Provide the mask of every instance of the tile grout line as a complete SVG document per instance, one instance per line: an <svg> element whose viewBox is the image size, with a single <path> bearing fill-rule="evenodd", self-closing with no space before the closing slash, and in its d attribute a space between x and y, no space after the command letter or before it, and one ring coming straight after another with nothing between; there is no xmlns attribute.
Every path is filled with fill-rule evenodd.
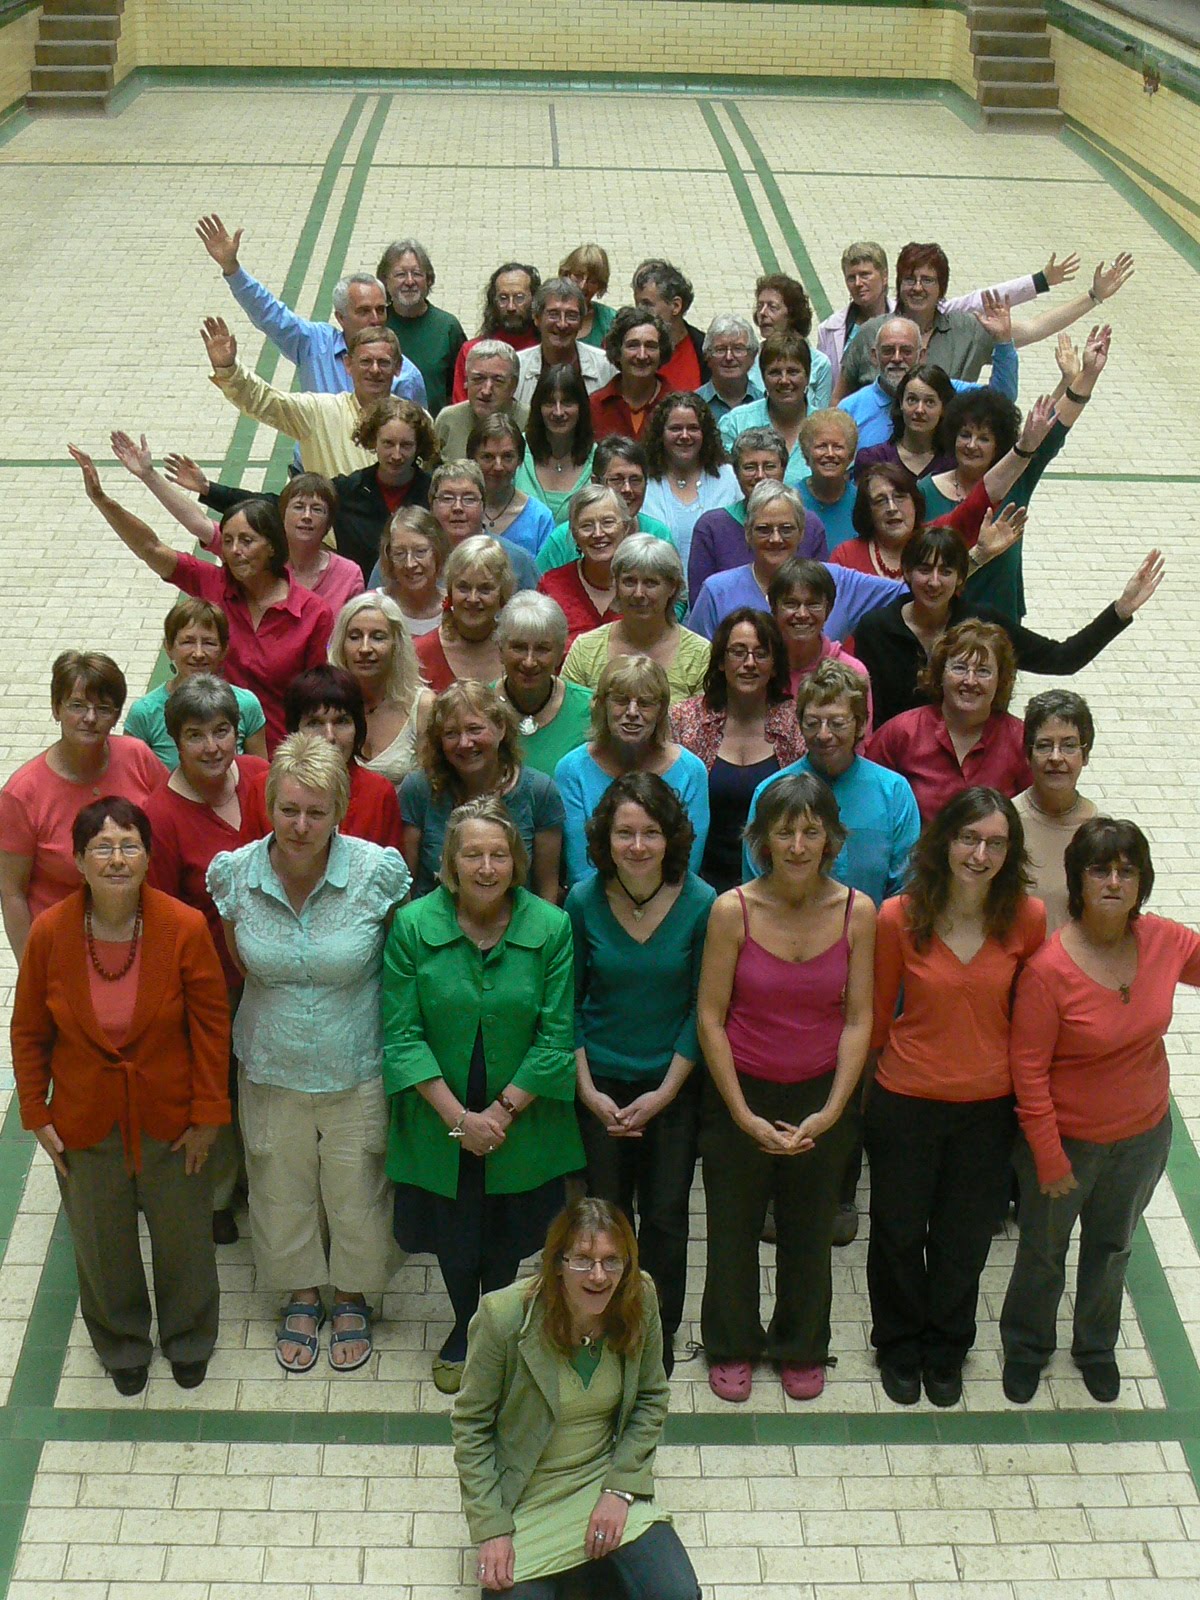
<svg viewBox="0 0 1200 1600"><path fill-rule="evenodd" d="M710 100L698 99L696 104L721 158L747 229L764 271L770 273L780 271L780 265L740 164Z"/></svg>

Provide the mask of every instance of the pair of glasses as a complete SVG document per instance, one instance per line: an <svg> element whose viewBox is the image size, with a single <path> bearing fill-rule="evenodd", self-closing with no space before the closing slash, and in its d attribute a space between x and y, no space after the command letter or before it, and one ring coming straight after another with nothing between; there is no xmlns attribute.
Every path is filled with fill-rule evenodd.
<svg viewBox="0 0 1200 1600"><path fill-rule="evenodd" d="M955 843L973 854L982 844L987 855L993 858L1003 858L1008 853L1008 838L985 838L969 831L958 833Z"/></svg>
<svg viewBox="0 0 1200 1600"><path fill-rule="evenodd" d="M144 852L144 845L130 841L117 846L106 843L89 845L85 852L96 860L101 862L110 861L114 856L119 855L128 861L138 859Z"/></svg>
<svg viewBox="0 0 1200 1600"><path fill-rule="evenodd" d="M772 657L771 652L764 648L753 648L740 644L728 646L726 652L727 659L741 664L751 658L758 664L764 664L771 661Z"/></svg>
<svg viewBox="0 0 1200 1600"><path fill-rule="evenodd" d="M580 1255L568 1255L561 1258L568 1270L574 1273L583 1274L591 1273L598 1265L607 1277L618 1277L624 1271L625 1263L620 1257L607 1257L600 1260Z"/></svg>

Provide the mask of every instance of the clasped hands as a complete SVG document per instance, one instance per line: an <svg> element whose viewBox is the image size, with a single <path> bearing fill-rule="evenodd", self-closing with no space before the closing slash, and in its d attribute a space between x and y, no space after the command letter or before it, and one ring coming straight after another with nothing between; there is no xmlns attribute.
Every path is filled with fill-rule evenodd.
<svg viewBox="0 0 1200 1600"><path fill-rule="evenodd" d="M496 1101L480 1112L467 1111L462 1123L462 1146L473 1155L484 1156L493 1152L504 1143L507 1131L513 1120L507 1111Z"/></svg>
<svg viewBox="0 0 1200 1600"><path fill-rule="evenodd" d="M744 1116L736 1119L739 1127L768 1155L789 1156L807 1153L815 1147L816 1140L832 1126L834 1120L824 1111L813 1113L796 1127L779 1119L773 1122L747 1111Z"/></svg>

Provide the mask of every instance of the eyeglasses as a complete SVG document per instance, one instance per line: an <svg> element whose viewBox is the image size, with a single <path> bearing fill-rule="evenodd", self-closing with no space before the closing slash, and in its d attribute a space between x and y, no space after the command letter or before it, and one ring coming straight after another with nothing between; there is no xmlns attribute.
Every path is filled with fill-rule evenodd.
<svg viewBox="0 0 1200 1600"><path fill-rule="evenodd" d="M905 276L901 281L901 287L932 288L938 287L938 279L935 275L927 273L916 273Z"/></svg>
<svg viewBox="0 0 1200 1600"><path fill-rule="evenodd" d="M1140 876L1138 869L1126 863L1114 863L1107 864L1094 864L1087 866L1084 870L1086 876L1096 882L1108 882L1115 872L1120 883L1127 884L1137 881Z"/></svg>
<svg viewBox="0 0 1200 1600"><path fill-rule="evenodd" d="M714 345L710 350L709 354L713 357L719 359L741 359L749 355L749 346L744 344L736 345Z"/></svg>
<svg viewBox="0 0 1200 1600"><path fill-rule="evenodd" d="M615 1256L597 1259L582 1255L565 1255L561 1259L569 1271L580 1274L590 1274L598 1265L607 1277L618 1277L624 1270L625 1264L624 1260Z"/></svg>
<svg viewBox="0 0 1200 1600"><path fill-rule="evenodd" d="M901 492L895 493L881 493L873 494L868 497L868 504L872 510L880 510L898 508L906 504L912 504L910 497Z"/></svg>
<svg viewBox="0 0 1200 1600"><path fill-rule="evenodd" d="M89 844L85 850L86 854L101 862L108 861L118 854L128 861L137 860L144 852L144 844L128 841L116 846L107 843Z"/></svg>
<svg viewBox="0 0 1200 1600"><path fill-rule="evenodd" d="M951 661L946 664L944 671L945 675L959 681L964 681L971 676L980 684L992 682L996 675L995 669L989 665L959 661Z"/></svg>
<svg viewBox="0 0 1200 1600"><path fill-rule="evenodd" d="M761 647L752 648L741 644L735 644L727 646L726 653L726 659L739 663L743 663L752 658L756 664L765 664L772 660L771 650Z"/></svg>
<svg viewBox="0 0 1200 1600"><path fill-rule="evenodd" d="M590 523L579 522L576 531L587 536L594 536L597 532L612 533L618 530L624 525L620 518L609 516Z"/></svg>
<svg viewBox="0 0 1200 1600"><path fill-rule="evenodd" d="M650 698L644 699L639 697L614 694L610 694L607 701L611 707L619 712L624 712L635 706L647 713L657 713L661 704L659 700Z"/></svg>
<svg viewBox="0 0 1200 1600"><path fill-rule="evenodd" d="M1009 843L1008 838L986 838L967 830L955 835L955 843L974 854L982 844L987 855L993 858L1002 858L1007 854Z"/></svg>
<svg viewBox="0 0 1200 1600"><path fill-rule="evenodd" d="M842 716L825 717L813 716L805 716L800 722L800 728L806 739L816 736L824 729L834 736L841 736L854 727L855 723L853 718Z"/></svg>
<svg viewBox="0 0 1200 1600"><path fill-rule="evenodd" d="M1078 756L1082 749L1082 742L1077 738L1068 737L1060 740L1045 739L1035 740L1032 747L1033 753L1040 757L1049 757L1057 754L1066 757Z"/></svg>
<svg viewBox="0 0 1200 1600"><path fill-rule="evenodd" d="M475 491L464 493L453 493L441 491L435 496L435 503L444 507L450 507L456 504L465 507L469 507L482 505L482 497Z"/></svg>
<svg viewBox="0 0 1200 1600"><path fill-rule="evenodd" d="M97 720L115 720L119 714L117 708L107 704L71 699L64 704L65 711L75 718L82 719L90 713L94 713Z"/></svg>

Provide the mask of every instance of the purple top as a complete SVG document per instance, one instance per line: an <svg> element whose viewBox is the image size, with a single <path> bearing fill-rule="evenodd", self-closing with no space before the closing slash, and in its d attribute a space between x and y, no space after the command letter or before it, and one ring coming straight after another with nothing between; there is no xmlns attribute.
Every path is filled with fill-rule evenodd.
<svg viewBox="0 0 1200 1600"><path fill-rule="evenodd" d="M749 556L745 530L746 501L742 500L734 507L717 509L706 513L697 520L693 531L687 570L688 593L694 603L707 579L717 573L744 566ZM826 561L829 551L824 523L812 512L806 511L803 534L796 556Z"/></svg>
<svg viewBox="0 0 1200 1600"><path fill-rule="evenodd" d="M853 472L856 482L865 467L877 465L904 465L895 442L889 442L870 446L860 450L855 457ZM930 463L922 469L920 476L953 471L956 465L956 459L953 453L934 455Z"/></svg>

